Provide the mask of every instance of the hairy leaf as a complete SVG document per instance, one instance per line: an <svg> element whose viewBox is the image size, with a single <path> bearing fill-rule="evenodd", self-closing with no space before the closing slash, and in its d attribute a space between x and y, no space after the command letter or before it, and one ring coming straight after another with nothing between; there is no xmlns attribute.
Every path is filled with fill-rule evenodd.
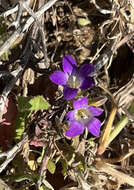
<svg viewBox="0 0 134 190"><path fill-rule="evenodd" d="M56 167L55 163L51 160L49 160L47 166L48 171L52 174L54 174L56 169Z"/></svg>
<svg viewBox="0 0 134 190"><path fill-rule="evenodd" d="M90 20L83 18L79 18L78 20L78 24L82 26L87 26L85 25L91 24Z"/></svg>
<svg viewBox="0 0 134 190"><path fill-rule="evenodd" d="M41 96L31 97L27 97L19 96L18 99L18 109L20 112L29 111L33 111L43 109L47 110L50 106L50 104Z"/></svg>

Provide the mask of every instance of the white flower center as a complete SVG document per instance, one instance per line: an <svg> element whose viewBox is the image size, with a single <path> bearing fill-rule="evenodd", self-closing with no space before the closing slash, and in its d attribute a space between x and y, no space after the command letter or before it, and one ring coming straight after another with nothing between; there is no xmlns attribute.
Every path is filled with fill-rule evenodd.
<svg viewBox="0 0 134 190"><path fill-rule="evenodd" d="M77 110L76 111L75 116L75 120L79 121L85 124L87 122L90 120L92 115L91 114L88 109L82 108Z"/></svg>
<svg viewBox="0 0 134 190"><path fill-rule="evenodd" d="M79 80L78 76L74 75L70 75L68 79L68 82L67 83L70 88L76 88L76 89L80 87L80 78Z"/></svg>

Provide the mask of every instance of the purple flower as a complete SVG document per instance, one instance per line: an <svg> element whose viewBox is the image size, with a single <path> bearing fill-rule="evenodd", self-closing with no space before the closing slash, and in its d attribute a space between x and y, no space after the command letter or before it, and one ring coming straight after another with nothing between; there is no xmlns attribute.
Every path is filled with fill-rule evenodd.
<svg viewBox="0 0 134 190"><path fill-rule="evenodd" d="M50 80L54 83L60 85L61 85L64 87L63 94L66 100L70 100L75 97L79 89L85 90L93 86L94 86L94 79L88 75L94 71L94 66L91 64L86 64L82 65L78 70L77 65L74 59L69 55L65 55L63 58L62 63L62 67L64 72L60 71L59 70L54 72L54 73L50 75Z"/></svg>
<svg viewBox="0 0 134 190"><path fill-rule="evenodd" d="M94 106L88 106L88 99L85 97L81 98L77 99L79 100L74 100L73 104L74 110L70 111L66 114L66 116L70 124L70 126L65 135L69 137L74 137L79 135L83 133L84 131L84 127L86 126L88 130L91 134L95 136L99 136L101 124L100 120L95 117L96 116L98 116L102 114L103 110Z"/></svg>

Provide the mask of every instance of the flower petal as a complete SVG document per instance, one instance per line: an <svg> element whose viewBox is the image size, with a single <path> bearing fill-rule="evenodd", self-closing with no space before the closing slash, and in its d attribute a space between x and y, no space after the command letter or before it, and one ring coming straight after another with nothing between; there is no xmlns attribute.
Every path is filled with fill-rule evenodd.
<svg viewBox="0 0 134 190"><path fill-rule="evenodd" d="M91 87L94 86L95 82L94 84L94 79L91 77L88 77L84 78L84 79L80 87L82 90L86 90Z"/></svg>
<svg viewBox="0 0 134 190"><path fill-rule="evenodd" d="M63 73L65 72L60 71L56 71L49 76L51 77L49 77L52 82L59 85L66 85L68 77L67 74Z"/></svg>
<svg viewBox="0 0 134 190"><path fill-rule="evenodd" d="M74 109L85 108L88 106L88 99L86 97L82 97L82 98L77 99L79 100L75 100L74 99L73 104Z"/></svg>
<svg viewBox="0 0 134 190"><path fill-rule="evenodd" d="M74 119L75 114L74 116L75 112L73 109L73 111L69 111L66 115L66 117L69 121L73 121Z"/></svg>
<svg viewBox="0 0 134 190"><path fill-rule="evenodd" d="M66 86L65 85L63 92L63 94L66 100L70 100L75 97L78 91L78 89L70 88Z"/></svg>
<svg viewBox="0 0 134 190"><path fill-rule="evenodd" d="M77 121L73 121L70 126L66 133L64 134L69 137L74 137L79 135L83 133L84 129L84 124Z"/></svg>
<svg viewBox="0 0 134 190"><path fill-rule="evenodd" d="M71 74L74 67L75 69L77 65L75 61L72 56L68 55L65 55L63 58L62 62L63 70L65 73L68 73Z"/></svg>
<svg viewBox="0 0 134 190"><path fill-rule="evenodd" d="M89 75L90 73L94 72L94 68L93 64L84 64L80 67L79 71L80 75L84 77Z"/></svg>
<svg viewBox="0 0 134 190"><path fill-rule="evenodd" d="M98 108L94 106L90 106L88 109L92 114L94 116L98 116L102 114L104 110L100 108Z"/></svg>
<svg viewBox="0 0 134 190"><path fill-rule="evenodd" d="M91 134L95 136L99 136L100 132L101 123L100 120L96 119L98 118L93 117L89 122L87 125L88 130Z"/></svg>

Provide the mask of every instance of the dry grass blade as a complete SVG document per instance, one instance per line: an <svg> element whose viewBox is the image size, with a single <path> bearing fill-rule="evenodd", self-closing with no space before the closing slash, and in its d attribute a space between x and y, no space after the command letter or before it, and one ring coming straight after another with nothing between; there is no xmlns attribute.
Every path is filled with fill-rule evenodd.
<svg viewBox="0 0 134 190"><path fill-rule="evenodd" d="M114 165L110 165L102 161L97 161L96 164L96 168L103 172L104 172L113 176L114 177L116 177L121 184L125 184L126 183L132 186L134 186L134 178L133 178L128 175L118 171L112 167L114 167Z"/></svg>
<svg viewBox="0 0 134 190"><path fill-rule="evenodd" d="M128 154L123 155L118 158L108 159L103 159L104 162L110 163L114 163L121 162L128 158L129 157L134 154L134 150L131 151L127 153Z"/></svg>
<svg viewBox="0 0 134 190"><path fill-rule="evenodd" d="M110 95L113 106L112 110L108 119L106 123L104 131L102 136L100 140L100 145L98 149L98 153L99 155L103 154L103 153L108 145L109 143L108 144L109 140L109 137L113 123L114 119L116 114L117 108L114 98L112 95L104 86L100 85L100 86L106 93Z"/></svg>
<svg viewBox="0 0 134 190"><path fill-rule="evenodd" d="M1 178L0 180L0 190L12 190Z"/></svg>
<svg viewBox="0 0 134 190"><path fill-rule="evenodd" d="M16 30L9 38L0 48L0 56L3 55L4 52L9 49L11 45L15 42L15 40L23 34L31 25L34 21L34 18L31 16L26 22L24 26L19 26ZM36 17L38 18L45 12L55 4L57 0L51 0L42 7L35 13Z"/></svg>

